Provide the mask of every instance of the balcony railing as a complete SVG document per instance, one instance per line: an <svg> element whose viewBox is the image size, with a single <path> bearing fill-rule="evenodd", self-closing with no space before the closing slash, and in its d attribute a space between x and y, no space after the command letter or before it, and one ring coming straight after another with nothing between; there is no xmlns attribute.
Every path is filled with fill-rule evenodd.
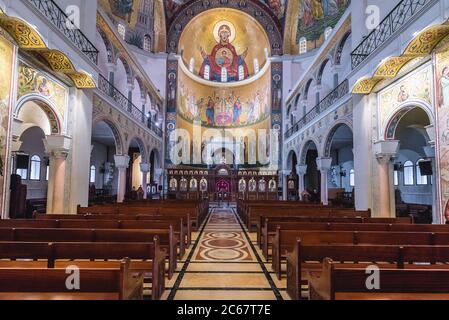
<svg viewBox="0 0 449 320"><path fill-rule="evenodd" d="M437 1L438 0L402 0L380 23L378 27L371 32L359 45L351 54L352 68L354 69L360 65L365 60L378 48L389 39L402 27L407 24L410 20L428 5Z"/></svg>
<svg viewBox="0 0 449 320"><path fill-rule="evenodd" d="M75 26L64 11L52 0L27 0L32 4L58 29L81 51L95 64L97 64L99 51L97 49L87 37L83 33L79 28Z"/></svg>
<svg viewBox="0 0 449 320"><path fill-rule="evenodd" d="M151 118L147 117L145 113L141 111L141 109L136 106L116 88L104 77L99 74L98 89L108 96L113 99L118 107L136 121L142 123L149 129L157 135L157 136L162 137L162 129L153 122Z"/></svg>
<svg viewBox="0 0 449 320"><path fill-rule="evenodd" d="M349 83L347 78L322 100L309 112L300 120L288 130L285 134L285 138L287 139L297 132L303 128L309 123L311 122L321 114L328 109L333 105L339 100L349 93Z"/></svg>

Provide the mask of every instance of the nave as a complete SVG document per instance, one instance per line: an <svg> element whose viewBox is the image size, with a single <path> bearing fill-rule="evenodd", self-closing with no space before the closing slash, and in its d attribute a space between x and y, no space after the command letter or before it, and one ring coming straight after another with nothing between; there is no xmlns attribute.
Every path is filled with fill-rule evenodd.
<svg viewBox="0 0 449 320"><path fill-rule="evenodd" d="M256 234L248 231L235 213L236 205L224 206L217 203L211 204L209 217L198 233L194 232L192 237L194 245L191 250L187 251L173 280L168 283L168 287L162 298L170 300L285 300L290 299L286 293L286 279L279 282L271 271L271 265L263 260L261 251L257 247Z"/></svg>

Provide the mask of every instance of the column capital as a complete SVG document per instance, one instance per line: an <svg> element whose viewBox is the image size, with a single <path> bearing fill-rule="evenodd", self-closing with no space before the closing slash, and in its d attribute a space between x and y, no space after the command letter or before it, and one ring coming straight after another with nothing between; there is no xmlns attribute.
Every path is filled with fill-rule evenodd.
<svg viewBox="0 0 449 320"><path fill-rule="evenodd" d="M126 86L126 87L128 91L132 91L136 88L135 87L134 83L130 83L128 82Z"/></svg>
<svg viewBox="0 0 449 320"><path fill-rule="evenodd" d="M117 68L117 64L113 63L108 63L106 64L108 72L114 72L112 73L116 72Z"/></svg>
<svg viewBox="0 0 449 320"><path fill-rule="evenodd" d="M375 155L377 159L380 163L384 163L384 164L389 162L394 158L395 158L399 149L399 141L395 140L388 140L386 141L378 141L374 143L374 149Z"/></svg>
<svg viewBox="0 0 449 320"><path fill-rule="evenodd" d="M283 176L289 176L291 173L291 171L289 170L283 170L282 173Z"/></svg>
<svg viewBox="0 0 449 320"><path fill-rule="evenodd" d="M306 174L308 166L306 165L297 165L296 168L297 174L301 176L304 176Z"/></svg>
<svg viewBox="0 0 449 320"><path fill-rule="evenodd" d="M150 164L146 163L141 163L140 165L140 169L142 173L148 173L150 170Z"/></svg>
<svg viewBox="0 0 449 320"><path fill-rule="evenodd" d="M332 158L328 157L320 157L322 158L317 158L316 161L317 166L318 170L322 171L326 171L330 170L330 169L332 165Z"/></svg>
<svg viewBox="0 0 449 320"><path fill-rule="evenodd" d="M433 124L425 127L426 132L429 137L429 144L434 145L436 140L436 132L435 127Z"/></svg>
<svg viewBox="0 0 449 320"><path fill-rule="evenodd" d="M115 166L119 169L128 169L130 160L130 157L127 155L116 155L114 156Z"/></svg>
<svg viewBox="0 0 449 320"><path fill-rule="evenodd" d="M46 153L50 155L51 156L58 158L66 158L69 152L71 145L72 139L66 136L60 135L50 135L43 139Z"/></svg>
<svg viewBox="0 0 449 320"><path fill-rule="evenodd" d="M423 147L425 153L427 158L435 158L435 146L436 145L433 144Z"/></svg>

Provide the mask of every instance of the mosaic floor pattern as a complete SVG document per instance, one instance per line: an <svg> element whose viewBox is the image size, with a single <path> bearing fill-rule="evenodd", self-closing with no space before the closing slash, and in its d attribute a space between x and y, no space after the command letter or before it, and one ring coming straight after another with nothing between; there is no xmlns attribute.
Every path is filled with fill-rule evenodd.
<svg viewBox="0 0 449 320"><path fill-rule="evenodd" d="M193 245L179 265L177 276L169 282L165 298L177 300L273 300L286 298L285 281L278 281L272 272L270 264L261 258L261 252L257 248L255 242L256 235L247 231L240 222L236 215L233 207L213 207L205 225L199 231L193 235Z"/></svg>

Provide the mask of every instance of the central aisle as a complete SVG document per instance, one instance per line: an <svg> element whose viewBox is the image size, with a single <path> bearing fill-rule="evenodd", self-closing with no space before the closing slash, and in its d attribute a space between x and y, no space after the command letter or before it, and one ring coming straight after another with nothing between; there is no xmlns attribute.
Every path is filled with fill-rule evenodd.
<svg viewBox="0 0 449 320"><path fill-rule="evenodd" d="M256 248L255 243L256 237L255 233L248 233L237 217L232 207L221 208L216 206L211 211L206 223L194 236L195 240L191 250L186 254L186 260L181 262L179 266L177 276L169 283L166 295L168 299L183 300L272 300L285 298L285 280L281 282L277 281L276 276L268 271L272 269L268 263L264 262Z"/></svg>

